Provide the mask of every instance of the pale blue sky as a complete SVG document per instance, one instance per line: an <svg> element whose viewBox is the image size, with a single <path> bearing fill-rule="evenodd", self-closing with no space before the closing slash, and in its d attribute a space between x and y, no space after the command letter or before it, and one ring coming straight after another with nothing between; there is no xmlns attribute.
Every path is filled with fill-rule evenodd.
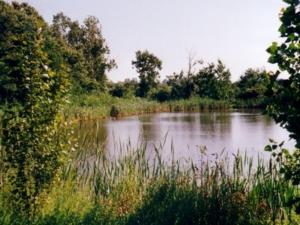
<svg viewBox="0 0 300 225"><path fill-rule="evenodd" d="M232 73L232 80L236 80L248 67L264 67L268 69L276 68L267 63L268 54L264 51L274 40L278 40L278 33L279 21L278 16L280 9L284 6L281 0L25 0L37 8L47 21L51 21L52 15L61 11L73 19L81 21L88 15L95 15L101 21L103 34L111 50L111 54L118 64L118 68L109 74L109 79L115 81L138 76L131 65L131 61L134 57L137 50L146 49L158 56L163 62L162 78L187 67L189 53L196 54L197 58L210 62L215 61L219 58L229 67Z"/></svg>

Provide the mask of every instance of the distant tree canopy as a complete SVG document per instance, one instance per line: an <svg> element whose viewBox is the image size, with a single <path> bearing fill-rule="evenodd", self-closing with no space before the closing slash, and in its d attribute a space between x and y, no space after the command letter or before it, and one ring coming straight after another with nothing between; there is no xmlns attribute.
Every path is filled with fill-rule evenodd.
<svg viewBox="0 0 300 225"><path fill-rule="evenodd" d="M228 100L233 96L232 89L232 85L230 79L231 73L219 59L217 64L211 63L206 66L202 67L193 77L194 82L195 86L195 92L198 96L203 97L221 100Z"/></svg>
<svg viewBox="0 0 300 225"><path fill-rule="evenodd" d="M281 24L279 31L284 41L280 44L273 42L272 44L267 50L270 55L269 62L273 63L278 65L281 71L285 71L289 74L289 78L286 80L281 82L281 86L277 84L276 80L280 72L277 72L275 76L273 76L272 86L270 90L270 96L273 100L268 109L269 114L279 123L291 133L291 137L297 141L297 147L300 147L300 5L299 0L285 0L283 1L289 5L284 9L283 9L280 16Z"/></svg>
<svg viewBox="0 0 300 225"><path fill-rule="evenodd" d="M179 73L173 73L173 75L167 77L166 81L167 85L171 87L170 98L173 99L187 99L191 97L194 90L194 85L193 80L189 77L185 76L184 72L182 71Z"/></svg>
<svg viewBox="0 0 300 225"><path fill-rule="evenodd" d="M82 92L105 92L108 90L111 95L119 97L127 97L131 96L148 97L156 100L163 101L175 99L187 99L193 96L198 96L204 98L210 98L218 100L227 100L233 102L243 101L246 102L253 101L255 105L261 106L265 104L267 89L271 84L270 73L264 70L252 69L247 70L235 84L230 81L231 73L220 59L215 63L209 63L205 64L200 60L195 60L190 54L189 59L188 70L179 72L167 77L161 84L159 81L159 74L162 67L162 62L158 57L147 51L137 51L136 56L132 63L139 75L139 82L135 81L129 81L119 82L115 84L108 81L107 72L114 68L116 64L114 60L110 59L110 51L102 34L100 24L97 18L90 16L86 18L82 25L78 21L74 21L62 13L56 14L53 18L52 24L48 26L40 15L32 8L27 10L30 14L35 16L43 28L42 30L45 40L44 39L43 49L46 53L48 58L48 65L54 72L67 71L71 82L71 89L75 95ZM287 41L280 46L275 43L268 50L272 55L269 60L274 63L279 62L280 68L287 71L291 74L295 74L297 70L297 60L293 59L288 61L284 54L290 55L297 54L297 44L298 37L296 33L296 29L297 19L294 18L298 12L288 8L282 18L286 25L280 27L282 34L286 36ZM11 85L10 78L3 72L0 78L0 102L10 101L17 92L21 90L14 85ZM284 94L283 85L290 85L283 81L278 81L273 79L273 90L279 97L279 93ZM272 109L274 113L281 106L273 104ZM282 120L273 113L273 114L277 121ZM291 17L290 22L295 25L289 24L289 17ZM1 45L5 45L4 41Z"/></svg>
<svg viewBox="0 0 300 225"><path fill-rule="evenodd" d="M157 86L159 82L158 77L159 79L159 72L162 68L162 61L154 55L146 50L147 51L137 51L136 54L136 59L132 61L132 65L135 66L136 70L139 74L139 78L140 80L139 84L138 95L141 97L145 97L151 89L157 87Z"/></svg>
<svg viewBox="0 0 300 225"><path fill-rule="evenodd" d="M271 83L271 77L273 73L267 71L263 69L254 69L250 68L245 71L245 72L240 78L237 82L234 83L235 89L235 97L237 101L242 101L247 102L248 107L263 107L265 108L268 103L269 99L267 96L268 90Z"/></svg>
<svg viewBox="0 0 300 225"><path fill-rule="evenodd" d="M103 92L107 90L107 78L106 73L117 65L114 60L109 59L109 55L110 51L102 34L98 19L92 16L87 17L84 21L83 25L79 25L78 21L73 21L62 13L58 13L53 18L53 22L50 28L53 34L60 42L64 47L65 57L70 69L70 73L74 88L75 89L81 89L84 91L91 91L93 90Z"/></svg>
<svg viewBox="0 0 300 225"><path fill-rule="evenodd" d="M198 96L204 98L210 98L218 100L230 100L233 96L233 87L229 77L231 76L230 72L220 60L218 60L217 64L211 63L204 65L203 61L199 60L195 63L201 66L200 69L192 71L190 65L186 75L182 70L179 74L174 73L172 76L168 76L165 82L169 85L171 89L170 94L170 99L184 99L189 98L192 96Z"/></svg>
<svg viewBox="0 0 300 225"><path fill-rule="evenodd" d="M223 100L233 101L236 96L240 101L257 100L264 94L267 81L263 78L267 72L251 70L247 71L238 83L232 84L230 80L231 74L224 64L219 60L215 63L204 64L201 60L195 60L190 54L189 59L188 70L179 72L167 77L161 84L159 80L160 71L162 68L162 61L155 55L146 51L137 51L136 56L132 63L139 75L139 82L133 81L129 81L119 82L115 84L108 81L107 72L116 67L115 61L110 58L110 51L102 34L100 24L97 18L90 16L85 19L81 25L78 21L74 21L62 13L56 14L53 18L52 24L47 25L42 18L32 7L29 13L35 16L43 28L42 30L44 37L43 49L47 55L48 61L48 65L54 72L67 71L71 82L71 86L72 94L76 95L86 92L95 92L100 93L107 92L116 97L125 97L134 96L151 98L160 101L165 101L174 99L187 99L193 96ZM2 76L0 78L0 103L11 100L18 91L23 92L17 88L3 70ZM1 45L6 45L4 41Z"/></svg>
<svg viewBox="0 0 300 225"><path fill-rule="evenodd" d="M122 82L112 83L110 89L109 93L113 96L121 98L122 97L131 97L135 96L136 92L136 91L138 88L138 83L137 79L126 79Z"/></svg>
<svg viewBox="0 0 300 225"><path fill-rule="evenodd" d="M270 85L270 78L271 74L265 70L254 69L250 68L250 69L246 70L245 74L241 76L238 82L236 83L239 91L237 94L238 99L239 98L248 99L259 98L263 98L265 95L268 89L269 83Z"/></svg>

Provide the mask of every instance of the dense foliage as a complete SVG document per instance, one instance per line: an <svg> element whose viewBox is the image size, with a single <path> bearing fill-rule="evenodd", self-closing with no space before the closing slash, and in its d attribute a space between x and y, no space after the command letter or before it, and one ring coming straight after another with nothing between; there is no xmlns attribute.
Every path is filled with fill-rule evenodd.
<svg viewBox="0 0 300 225"><path fill-rule="evenodd" d="M132 61L132 65L135 66L136 69L139 74L139 79L140 79L138 91L138 96L145 97L146 97L150 90L156 87L159 81L158 79L159 77L159 72L162 68L162 64L161 60L154 55L150 53L146 50L147 51L137 51L136 54L136 59Z"/></svg>
<svg viewBox="0 0 300 225"><path fill-rule="evenodd" d="M219 59L217 63L210 63L204 66L202 61L198 61L198 64L201 65L201 68L192 72L190 68L186 75L182 72L169 76L166 82L171 88L170 98L176 99L185 98L189 98L194 95L203 98L209 98L219 100L228 100L232 99L233 95L233 88L232 84L230 80L231 73Z"/></svg>
<svg viewBox="0 0 300 225"><path fill-rule="evenodd" d="M270 76L271 76L267 71L263 70L262 71L257 69L256 70L252 69L248 69L245 73L245 74L240 77L240 81L237 84L239 92L237 94L239 98L249 99L258 98L262 98L266 95L267 89L270 83Z"/></svg>
<svg viewBox="0 0 300 225"><path fill-rule="evenodd" d="M59 13L53 17L53 22L50 29L55 38L64 46L64 56L70 68L70 74L73 85L73 89L76 91L80 90L83 91L90 91L94 90L104 92L107 88L107 79L106 72L116 66L114 60L109 59L109 53L110 51L102 35L98 19L92 16L87 17L84 21L83 25L79 25L78 21L73 21L62 13Z"/></svg>
<svg viewBox="0 0 300 225"><path fill-rule="evenodd" d="M133 65L136 66L139 76L139 81L126 79L124 82L112 83L109 92L112 96L123 97L137 96L154 100L161 102L173 100L188 99L193 97L206 98L217 100L225 100L237 107L256 107L265 108L268 102L267 90L270 85L271 81L270 77L272 73L262 69L255 69L249 68L241 76L239 80L234 83L231 82L231 74L222 61L218 59L217 63L205 63L201 60L189 62L189 68L185 73L183 70L178 73L174 73L161 82L158 80L161 61L155 56L147 52L137 51L137 60L133 61Z"/></svg>
<svg viewBox="0 0 300 225"><path fill-rule="evenodd" d="M292 180L294 184L300 185L300 102L300 4L299 0L283 0L287 3L287 7L283 9L280 16L281 24L279 31L283 40L281 44L274 42L272 44L267 50L270 54L269 62L279 65L280 71L288 72L289 78L278 83L275 82L281 72L277 72L273 78L273 82L271 87L270 94L272 98L272 102L268 107L269 114L274 118L277 123L279 123L291 133L290 137L296 140L297 145L296 146L298 149L291 153L285 149L281 149L281 146L274 145L273 150L279 150L279 152L272 153L281 161L283 160L282 171L288 179Z"/></svg>
<svg viewBox="0 0 300 225"><path fill-rule="evenodd" d="M109 81L107 73L116 66L115 61L109 58L110 51L103 36L100 24L97 18L90 16L85 19L81 25L78 21L74 21L62 13L54 15L53 20L50 26L42 25L48 29L42 29L45 35L44 46L44 50L47 54L49 67L58 72L61 70L67 70L69 78L71 82L71 88L73 95L90 93L91 92L98 94L105 93L109 93L113 96L130 98L136 96L156 100L161 102L172 100L188 99L192 97L209 98L217 100L225 100L233 104L237 107L265 107L267 101L266 90L269 84L268 75L270 72L257 69L248 69L245 73L241 75L241 79L235 83L230 82L231 74L222 61L218 59L217 63L208 63L189 57L189 62L187 71L182 71L169 76L162 82L159 81L159 74L162 67L162 62L158 57L147 51L136 51L136 58L131 62L139 74L139 80L126 80L122 82L114 83ZM16 87L10 86L7 76L1 76L0 81L0 100L2 103L9 100L10 92ZM42 22L43 20L38 14L37 16Z"/></svg>
<svg viewBox="0 0 300 225"><path fill-rule="evenodd" d="M219 59L217 64L212 63L200 69L193 78L195 86L195 92L198 96L203 97L215 99L221 99L225 100L225 99L229 100L232 96L233 95L232 91L233 91L231 84L230 77L231 76L230 72L220 60Z"/></svg>
<svg viewBox="0 0 300 225"><path fill-rule="evenodd" d="M71 82L71 88L73 95L82 94L92 92L100 94L109 92L112 96L129 98L134 96L148 98L162 102L172 100L188 99L192 97L209 98L217 100L225 100L232 103L237 107L264 107L267 100L265 92L268 85L268 76L269 72L256 69L249 69L242 75L240 80L233 84L230 79L231 74L222 61L218 59L217 63L209 63L205 64L200 60L196 60L189 58L188 70L179 72L167 77L163 82L159 82L159 73L162 67L162 62L158 57L147 51L136 51L136 58L131 62L139 74L139 80L126 80L122 82L114 83L110 82L107 77L107 73L116 66L115 60L110 59L109 55L110 51L102 34L100 25L97 18L90 16L86 18L82 25L77 21L73 21L68 17L62 13L58 13L53 18L52 24L48 27L45 23L44 25L47 29L42 30L45 35L44 45L44 49L49 59L49 67L58 72L61 70L67 70L69 78ZM1 76L1 82L0 99L2 103L8 100L8 96L11 96L10 91L15 88L10 86L6 76ZM41 21L43 20L38 14Z"/></svg>
<svg viewBox="0 0 300 225"><path fill-rule="evenodd" d="M138 81L135 79L126 79L122 82L112 83L109 92L112 96L122 98L120 97L125 97L127 98L135 96L137 93L138 85Z"/></svg>
<svg viewBox="0 0 300 225"><path fill-rule="evenodd" d="M298 147L300 147L300 94L300 5L299 0L284 0L288 5L282 12L281 17L280 15L281 24L279 31L283 39L283 43L279 44L274 41L267 51L271 54L269 60L270 62L278 65L281 71L285 71L289 74L289 78L277 86L273 85L272 90L272 97L274 100L268 109L273 118L290 132L291 132L291 137L297 140ZM277 75L273 78L276 79Z"/></svg>
<svg viewBox="0 0 300 225"><path fill-rule="evenodd" d="M34 213L39 196L50 185L62 163L61 159L65 145L63 141L58 137L57 132L59 128L57 121L57 114L60 106L68 89L68 81L65 66L61 63L55 63L55 55L48 55L47 52L57 50L55 41L48 34L47 25L33 8L24 3L19 4L14 2L10 5L0 0L0 72L1 100L5 105L2 120L2 146L4 150L5 179L4 183L10 194L6 200L16 213L30 215Z"/></svg>
<svg viewBox="0 0 300 225"><path fill-rule="evenodd" d="M248 68L250 69L246 70L245 74L240 77L240 80L235 83L235 89L236 101L239 102L239 101L243 102L247 104L251 107L261 107L265 108L268 103L268 97L267 99L268 91L269 87L271 83L271 79L272 73L265 70L256 69Z"/></svg>

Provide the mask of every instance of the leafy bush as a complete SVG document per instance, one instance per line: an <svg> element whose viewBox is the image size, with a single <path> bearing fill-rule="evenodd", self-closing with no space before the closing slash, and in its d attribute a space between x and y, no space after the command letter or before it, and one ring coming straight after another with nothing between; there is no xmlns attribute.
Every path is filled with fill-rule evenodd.
<svg viewBox="0 0 300 225"><path fill-rule="evenodd" d="M164 102L170 100L171 98L171 88L167 85L162 85L160 86L156 89L151 90L149 93L149 94L151 98L160 102Z"/></svg>
<svg viewBox="0 0 300 225"><path fill-rule="evenodd" d="M273 78L270 87L269 94L272 100L271 104L268 107L268 112L275 120L278 123L285 128L291 133L290 137L296 140L298 149L300 146L300 102L300 75L299 71L300 65L300 31L299 27L300 21L300 5L299 0L284 0L287 5L282 11L280 16L281 24L279 31L284 42L280 44L273 42L272 44L267 50L270 55L269 62L278 65L280 71L285 71L289 74L289 78L282 83L282 85L276 85L277 76L281 73L277 72Z"/></svg>
<svg viewBox="0 0 300 225"><path fill-rule="evenodd" d="M36 205L40 200L40 194L49 187L63 162L63 157L67 144L62 134L57 133L62 131L62 124L58 122L58 114L60 106L63 102L68 90L68 81L64 65L59 63L54 68L49 67L51 59L47 55L45 44L47 37L47 25L34 9L25 3L18 4L14 1L11 5L0 0L0 19L1 23L0 44L0 86L3 93L0 98L5 104L2 121L3 135L2 133L3 158L5 169L5 190L8 190L7 203L17 215L32 216L37 209Z"/></svg>
<svg viewBox="0 0 300 225"><path fill-rule="evenodd" d="M111 108L110 115L110 116L115 118L119 117L120 112L118 108L117 107L113 105Z"/></svg>

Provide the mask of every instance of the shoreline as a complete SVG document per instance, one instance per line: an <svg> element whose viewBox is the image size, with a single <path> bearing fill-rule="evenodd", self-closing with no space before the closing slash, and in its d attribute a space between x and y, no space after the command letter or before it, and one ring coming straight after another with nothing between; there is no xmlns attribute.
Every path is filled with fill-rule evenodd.
<svg viewBox="0 0 300 225"><path fill-rule="evenodd" d="M94 94L88 94L90 95L72 96L70 103L63 108L62 114L66 120L70 119L75 121L82 120L104 120L112 118L123 118L132 116L145 115L154 113L175 112L200 112L223 111L246 110L264 110L260 107L241 107L235 106L232 102L220 100L209 99L194 97L189 99L175 100L163 102L159 102L147 99L134 97L130 98L123 98L113 97L109 95L102 94L98 95Z"/></svg>

